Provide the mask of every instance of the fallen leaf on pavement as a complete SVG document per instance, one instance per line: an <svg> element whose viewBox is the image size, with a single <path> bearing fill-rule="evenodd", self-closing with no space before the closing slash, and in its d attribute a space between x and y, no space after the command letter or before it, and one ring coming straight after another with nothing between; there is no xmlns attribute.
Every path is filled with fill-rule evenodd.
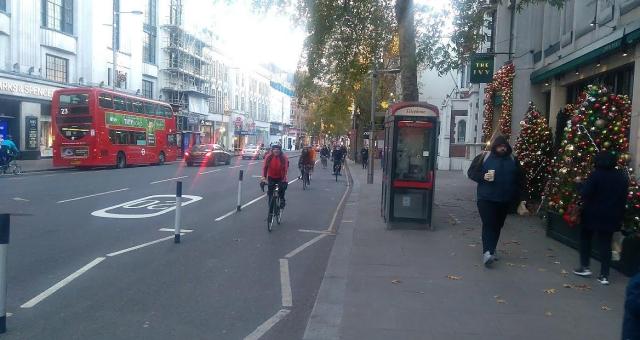
<svg viewBox="0 0 640 340"><path fill-rule="evenodd" d="M513 267L514 266L516 265L513 263L507 262L506 264L509 266Z"/></svg>
<svg viewBox="0 0 640 340"><path fill-rule="evenodd" d="M601 305L601 310L605 311L609 311L613 309L607 306L608 305L603 305L602 307Z"/></svg>
<svg viewBox="0 0 640 340"><path fill-rule="evenodd" d="M566 283L562 285L564 286L562 287L567 288L572 288L574 287L570 284Z"/></svg>
<svg viewBox="0 0 640 340"><path fill-rule="evenodd" d="M415 291L416 294L425 294L425 292L423 291Z"/></svg>
<svg viewBox="0 0 640 340"><path fill-rule="evenodd" d="M546 272L548 270L544 268L538 268L538 271L542 272Z"/></svg>
<svg viewBox="0 0 640 340"><path fill-rule="evenodd" d="M525 260L529 258L527 257L522 256L518 258L523 259Z"/></svg>
<svg viewBox="0 0 640 340"><path fill-rule="evenodd" d="M546 311L545 314L545 316L552 316L553 315L552 312L548 311Z"/></svg>
<svg viewBox="0 0 640 340"><path fill-rule="evenodd" d="M499 299L500 297L500 295L495 295L494 297L495 299Z"/></svg>
<svg viewBox="0 0 640 340"><path fill-rule="evenodd" d="M468 244L468 246L472 247L476 247L478 245L474 244Z"/></svg>
<svg viewBox="0 0 640 340"><path fill-rule="evenodd" d="M556 289L554 288L549 288L551 289L546 289L543 291L547 294L554 294L556 293Z"/></svg>
<svg viewBox="0 0 640 340"><path fill-rule="evenodd" d="M499 304L506 304L506 300L500 299L498 299L495 301Z"/></svg>
<svg viewBox="0 0 640 340"><path fill-rule="evenodd" d="M402 281L397 279L390 281L394 284L398 284L402 283Z"/></svg>
<svg viewBox="0 0 640 340"><path fill-rule="evenodd" d="M591 287L589 285L585 284L577 284L572 287L578 290L584 291L591 290Z"/></svg>
<svg viewBox="0 0 640 340"><path fill-rule="evenodd" d="M446 277L451 280L461 280L462 277L461 276L447 275Z"/></svg>
<svg viewBox="0 0 640 340"><path fill-rule="evenodd" d="M563 275L567 275L570 273L564 269L561 271L562 276Z"/></svg>
<svg viewBox="0 0 640 340"><path fill-rule="evenodd" d="M525 268L527 266L524 264L520 264L521 269L522 268Z"/></svg>
<svg viewBox="0 0 640 340"><path fill-rule="evenodd" d="M552 248L547 248L548 251L554 251L554 249Z"/></svg>

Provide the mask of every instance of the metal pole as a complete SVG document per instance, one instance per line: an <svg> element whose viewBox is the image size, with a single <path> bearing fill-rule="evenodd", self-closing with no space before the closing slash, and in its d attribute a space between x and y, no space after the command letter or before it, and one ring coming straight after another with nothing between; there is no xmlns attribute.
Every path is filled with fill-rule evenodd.
<svg viewBox="0 0 640 340"><path fill-rule="evenodd" d="M377 78L377 74L375 68L372 72L371 87L372 87L371 98L371 113L370 117L371 121L370 123L369 146L369 158L367 182L369 184L373 184L374 172L374 141L375 119L375 113L377 105L376 102Z"/></svg>
<svg viewBox="0 0 640 340"><path fill-rule="evenodd" d="M116 87L117 73L117 57L116 42L117 38L116 33L116 15L118 15L116 8L116 1L114 0L113 2L113 6L112 29L112 64L113 62L112 71L112 88L114 91Z"/></svg>
<svg viewBox="0 0 640 340"><path fill-rule="evenodd" d="M239 173L239 177L237 195L237 210L238 212L241 211L241 200L242 184L244 171L240 169Z"/></svg>
<svg viewBox="0 0 640 340"><path fill-rule="evenodd" d="M9 242L10 226L10 214L1 214L0 217L0 334L5 333L6 331L6 304L7 284L6 280L7 264L7 250Z"/></svg>
<svg viewBox="0 0 640 340"><path fill-rule="evenodd" d="M180 243L180 238L181 234L180 230L181 226L181 217L182 195L182 181L177 181L176 186L176 207L175 212L174 235L174 243Z"/></svg>

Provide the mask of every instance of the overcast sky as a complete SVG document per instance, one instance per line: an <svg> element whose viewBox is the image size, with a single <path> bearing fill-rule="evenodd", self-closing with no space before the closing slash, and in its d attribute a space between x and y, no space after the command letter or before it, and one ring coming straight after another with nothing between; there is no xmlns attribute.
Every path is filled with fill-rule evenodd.
<svg viewBox="0 0 640 340"><path fill-rule="evenodd" d="M199 29L206 26L214 25L216 33L224 39L227 51L235 63L246 66L272 62L285 69L292 72L296 69L303 46L305 36L304 27L295 27L288 15L271 11L266 15L260 15L253 13L249 0L239 0L230 5L226 5L224 1L218 1L214 6L213 2L198 0L185 0L185 16L187 25L194 29ZM417 3L425 3L441 9L449 6L449 0L416 0Z"/></svg>

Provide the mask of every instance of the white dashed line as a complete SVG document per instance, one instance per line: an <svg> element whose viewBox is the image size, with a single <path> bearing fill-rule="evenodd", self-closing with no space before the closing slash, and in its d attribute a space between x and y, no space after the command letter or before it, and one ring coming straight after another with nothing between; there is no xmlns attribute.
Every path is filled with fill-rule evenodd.
<svg viewBox="0 0 640 340"><path fill-rule="evenodd" d="M142 244L128 248L118 251L107 254L108 257L116 256L125 253L132 251L151 245L168 240L174 238L174 235L152 241Z"/></svg>
<svg viewBox="0 0 640 340"><path fill-rule="evenodd" d="M129 188L124 188L122 189L114 190L100 193L84 196L73 198L65 200L58 201L55 203L63 203L78 200L93 197L122 191L129 190Z"/></svg>
<svg viewBox="0 0 640 340"><path fill-rule="evenodd" d="M245 340L255 340L259 339L266 333L276 324L286 316L290 311L286 309L280 310L274 315L262 324L255 330L250 334L243 339Z"/></svg>
<svg viewBox="0 0 640 340"><path fill-rule="evenodd" d="M284 307L292 307L292 295L290 278L288 260L286 259L280 259L280 275L281 283L282 305Z"/></svg>
<svg viewBox="0 0 640 340"><path fill-rule="evenodd" d="M34 306L63 287L101 262L107 258L103 257L98 257L86 265L70 275L65 278L46 290L22 305L21 304L21 308L30 308Z"/></svg>
<svg viewBox="0 0 640 340"><path fill-rule="evenodd" d="M319 235L307 242L303 244L289 253L285 255L285 258L290 258L294 256L313 244L318 241L327 236L326 232L323 234Z"/></svg>
<svg viewBox="0 0 640 340"><path fill-rule="evenodd" d="M185 175L186 176L181 176L167 179L155 181L150 183L151 184L155 184L164 182L171 181L175 180L190 177Z"/></svg>

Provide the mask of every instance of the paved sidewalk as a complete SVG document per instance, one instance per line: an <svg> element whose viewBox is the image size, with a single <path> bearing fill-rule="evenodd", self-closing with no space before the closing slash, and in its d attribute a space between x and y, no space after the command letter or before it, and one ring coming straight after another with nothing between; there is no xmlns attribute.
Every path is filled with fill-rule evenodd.
<svg viewBox="0 0 640 340"><path fill-rule="evenodd" d="M305 339L543 339L616 339L620 336L626 278L616 272L611 273L611 286L601 287L594 278L584 279L568 273L577 265L577 252L547 237L539 218L510 216L503 232L498 252L500 259L492 270L481 266L480 221L475 208L475 186L459 172L439 172L437 178L436 204L434 208L434 231L402 230L388 230L380 217L380 171L374 185L367 185L365 171L350 162L350 169L353 179L352 191L346 202L340 227L319 294L305 333ZM598 263L593 263L591 267L599 269Z"/></svg>
<svg viewBox="0 0 640 340"><path fill-rule="evenodd" d="M18 164L22 167L23 172L30 172L49 171L69 169L71 167L54 167L52 158L42 158L37 160L17 160Z"/></svg>

